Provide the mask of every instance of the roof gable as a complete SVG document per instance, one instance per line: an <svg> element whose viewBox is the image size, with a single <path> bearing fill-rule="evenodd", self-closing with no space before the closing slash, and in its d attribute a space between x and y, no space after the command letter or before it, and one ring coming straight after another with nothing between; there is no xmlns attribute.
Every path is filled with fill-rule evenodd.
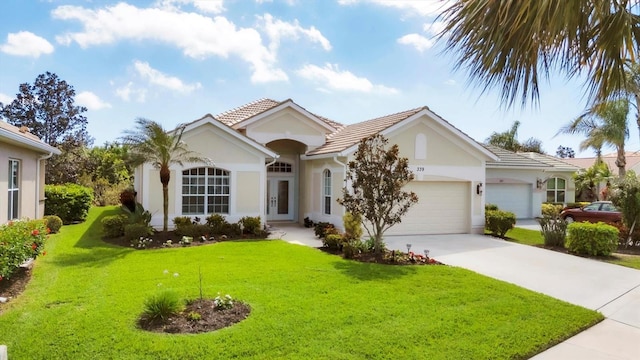
<svg viewBox="0 0 640 360"><path fill-rule="evenodd" d="M272 158L277 158L278 156L276 153L264 146L258 143L221 122L216 120L211 114L207 114L201 118L190 123L185 126L185 132L189 132L205 124L210 124L219 129L225 133L238 140L263 153Z"/></svg>

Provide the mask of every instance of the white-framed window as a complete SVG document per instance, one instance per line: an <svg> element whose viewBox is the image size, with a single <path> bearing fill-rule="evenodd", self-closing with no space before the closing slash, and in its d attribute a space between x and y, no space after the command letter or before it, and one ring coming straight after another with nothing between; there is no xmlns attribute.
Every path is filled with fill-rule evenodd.
<svg viewBox="0 0 640 360"><path fill-rule="evenodd" d="M555 177L547 180L546 184L547 202L564 203L565 201L566 188L567 184L565 179L557 177Z"/></svg>
<svg viewBox="0 0 640 360"><path fill-rule="evenodd" d="M276 162L268 166L267 171L271 173L292 173L292 165L288 163L282 162Z"/></svg>
<svg viewBox="0 0 640 360"><path fill-rule="evenodd" d="M11 220L19 218L19 214L20 184L20 161L15 159L10 159L8 165L8 220Z"/></svg>
<svg viewBox="0 0 640 360"><path fill-rule="evenodd" d="M331 197L332 193L331 178L331 171L327 168L323 173L323 213L327 215L331 215Z"/></svg>
<svg viewBox="0 0 640 360"><path fill-rule="evenodd" d="M225 214L229 214L230 194L230 172L224 169L209 167L201 167L184 170L182 176L182 213L185 215L194 215L220 213Z"/></svg>

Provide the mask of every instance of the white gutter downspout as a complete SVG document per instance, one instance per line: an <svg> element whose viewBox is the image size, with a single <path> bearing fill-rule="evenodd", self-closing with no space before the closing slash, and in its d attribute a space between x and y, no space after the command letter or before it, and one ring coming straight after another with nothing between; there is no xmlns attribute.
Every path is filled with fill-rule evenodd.
<svg viewBox="0 0 640 360"><path fill-rule="evenodd" d="M35 213L34 219L39 219L39 206L40 198L39 200L40 192L40 173L41 161L49 159L53 154L53 152L50 152L49 154L37 157L38 165L37 163L36 170L36 188L35 209Z"/></svg>

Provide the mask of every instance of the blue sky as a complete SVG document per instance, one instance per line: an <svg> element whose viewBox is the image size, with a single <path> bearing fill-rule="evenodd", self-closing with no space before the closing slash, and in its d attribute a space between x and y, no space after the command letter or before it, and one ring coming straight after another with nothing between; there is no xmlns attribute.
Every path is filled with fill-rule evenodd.
<svg viewBox="0 0 640 360"><path fill-rule="evenodd" d="M14 98L21 83L32 83L39 74L50 70L75 87L76 103L87 107L88 131L98 145L119 139L125 129L133 129L135 118L144 117L160 122L168 129L210 113L214 115L263 97L279 100L291 99L314 113L348 124L425 105L474 139L482 142L494 131L505 131L516 120L522 121L518 139L539 138L546 153L554 154L559 145L571 146L578 152L580 136L554 136L562 125L579 115L587 105L579 81L557 76L541 86L540 107L504 109L496 91L482 92L478 86L469 85L466 72L453 72L454 58L433 38L442 25L434 21L441 7L440 1L362 0L195 0L122 1L48 0L4 0L0 25L0 102L7 103ZM628 150L638 150L638 132L631 122ZM578 155L590 156L588 151Z"/></svg>

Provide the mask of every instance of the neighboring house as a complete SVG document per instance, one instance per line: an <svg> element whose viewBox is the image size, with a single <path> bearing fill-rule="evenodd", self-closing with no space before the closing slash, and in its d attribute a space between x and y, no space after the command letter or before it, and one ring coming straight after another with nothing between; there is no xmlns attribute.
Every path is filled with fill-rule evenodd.
<svg viewBox="0 0 640 360"><path fill-rule="evenodd" d="M640 174L640 152L626 152L625 155L626 166L625 168L627 171L631 170L637 173L635 174ZM588 157L586 158L569 158L561 159L565 162L573 165L582 169L586 169L594 165L597 157ZM616 163L617 155L616 153L601 155L601 159L606 163L613 174L616 175L618 174L618 169Z"/></svg>
<svg viewBox="0 0 640 360"><path fill-rule="evenodd" d="M169 219L179 216L205 217L209 214L218 213L225 215L229 221L235 222L244 216L259 216L268 223L282 221L302 223L304 218L329 222L341 227L344 210L337 202L345 185L347 163L353 160L359 141L378 132L388 138L390 143L400 145L400 156L407 157L416 179L405 187L417 193L420 201L406 214L401 223L391 228L386 234L437 234L482 232L484 227L484 202L485 162L499 159L491 152L424 106L350 125L344 125L312 113L289 99L281 102L268 99L262 99L215 116L209 115L186 125L183 139L191 149L211 159L214 165L194 164L172 167L169 188ZM162 225L162 193L158 170L147 164L136 169L135 184L141 202L153 215L152 226Z"/></svg>
<svg viewBox="0 0 640 360"><path fill-rule="evenodd" d="M43 142L36 136L30 133L26 127L18 128L3 121L0 122L0 223L4 223L10 220L24 218L38 219L44 215L45 160L54 154L59 155L59 150Z"/></svg>
<svg viewBox="0 0 640 360"><path fill-rule="evenodd" d="M486 203L495 204L501 209L515 213L518 219L527 219L541 216L541 206L543 202L570 203L575 201L575 187L572 176L579 168L552 156L535 153L516 153L490 145L484 145L499 157L499 161L489 161L486 165Z"/></svg>

